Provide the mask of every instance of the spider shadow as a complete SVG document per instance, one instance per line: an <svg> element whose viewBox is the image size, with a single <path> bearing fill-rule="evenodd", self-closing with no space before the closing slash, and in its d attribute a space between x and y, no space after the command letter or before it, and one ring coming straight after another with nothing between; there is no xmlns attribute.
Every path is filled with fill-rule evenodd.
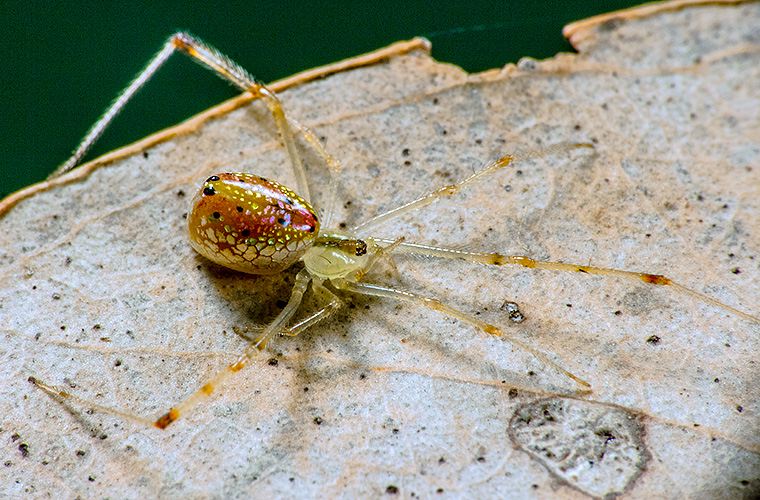
<svg viewBox="0 0 760 500"><path fill-rule="evenodd" d="M235 326L244 330L250 325L264 325L273 320L286 304L295 281L295 277L301 266L295 265L275 275L250 275L228 269L198 257L205 275L205 280L214 290L212 294L214 302L219 308L219 313L231 322L230 327Z"/></svg>
<svg viewBox="0 0 760 500"><path fill-rule="evenodd" d="M379 330L390 333L386 342L374 342L363 350L380 349L394 341L399 341L411 346L426 359L448 358L450 366L467 367L487 365L475 372L486 376L474 376L469 379L456 373L449 377L442 371L420 369L414 364L416 360L413 353L408 364L399 364L398 372L409 372L466 383L474 379L493 381L492 386L502 390L505 400L515 398L514 389L534 395L548 395L577 396L578 392L571 389L555 388L551 383L540 389L541 383L533 372L527 370L524 375L457 348L456 341L452 344L441 342L441 333L426 334L418 329L409 329L393 318L402 319L407 313L401 309L394 315L372 313L372 305L380 303L382 298L342 295L348 306L335 314L330 326L318 325L293 339L282 337L269 348L277 352L275 369L290 369L294 374L289 383L291 397L283 403L285 414L293 417L278 426L277 435L267 441L267 452L276 451L271 455L281 457L296 451L317 439L324 419L331 424L323 411L330 412L330 408L319 408L329 399L321 397L321 393L332 390L344 380L359 384L374 372L378 372L378 365L360 353L368 338L352 338L350 332L360 327L360 321L373 321L381 325ZM277 466L270 458L259 458L249 464L249 474L255 477L263 477L268 469ZM458 328L451 324L451 337L467 335L487 335L465 325ZM332 348L325 349L325 344L343 350L344 363L335 364L335 356L324 356L332 352ZM276 348L282 341L298 343L282 349L298 354L283 354ZM392 366L381 366L382 371L394 371ZM293 425L297 426L297 440L293 436Z"/></svg>

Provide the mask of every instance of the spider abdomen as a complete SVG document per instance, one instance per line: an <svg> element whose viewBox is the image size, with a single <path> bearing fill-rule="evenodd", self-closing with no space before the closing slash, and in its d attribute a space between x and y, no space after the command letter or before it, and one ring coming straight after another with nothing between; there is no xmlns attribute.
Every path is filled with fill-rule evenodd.
<svg viewBox="0 0 760 500"><path fill-rule="evenodd" d="M276 182L249 173L221 173L208 178L195 196L192 209L188 217L188 230L192 247L203 256L222 266L251 274L276 274L300 259L316 238L319 231L319 221L312 206L292 190Z"/></svg>

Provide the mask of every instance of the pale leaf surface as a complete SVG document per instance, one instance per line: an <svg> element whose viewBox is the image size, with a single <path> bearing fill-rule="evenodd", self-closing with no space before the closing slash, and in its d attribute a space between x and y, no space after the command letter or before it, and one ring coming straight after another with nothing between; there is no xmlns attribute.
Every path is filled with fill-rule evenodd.
<svg viewBox="0 0 760 500"><path fill-rule="evenodd" d="M573 383L517 347L427 310L380 300L352 298L353 307L297 338L279 339L217 396L163 432L56 401L26 382L30 374L106 404L157 417L237 356L245 344L232 328L266 323L287 295L295 273L259 279L218 268L196 255L186 242L184 214L200 181L216 171L245 170L290 183L294 180L263 105L257 102L206 121L191 131L181 127L156 145L32 191L0 218L1 414L3 443L0 495L38 494L91 497L300 495L362 497L392 493L430 497L438 491L475 497L580 497L626 491L637 497L749 497L760 488L759 325L663 287L583 275L398 258L402 287L429 294L504 327L509 334L541 351L594 386L591 396L573 398ZM463 194L384 227L378 235L453 246L660 273L754 315L760 295L760 4L667 6L581 25L570 34L580 52L474 75L432 60L423 48L282 91L287 111L315 130L344 164L335 223L354 224L467 174L507 152L535 150L562 141L593 141L597 151L554 155L499 174ZM505 300L517 301L527 320L514 325L499 307ZM306 156L317 186L324 180L314 156ZM394 284L390 273L376 278Z"/></svg>

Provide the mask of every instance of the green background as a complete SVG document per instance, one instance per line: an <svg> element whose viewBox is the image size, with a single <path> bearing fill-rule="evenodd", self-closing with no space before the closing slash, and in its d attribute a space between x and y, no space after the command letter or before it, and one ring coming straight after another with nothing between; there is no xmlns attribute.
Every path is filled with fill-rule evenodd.
<svg viewBox="0 0 760 500"><path fill-rule="evenodd" d="M28 184L44 179L70 152L118 92L129 82L172 32L182 29L194 33L237 61L263 81L273 81L299 71L383 47L395 41L422 35L432 40L434 58L456 64L471 72L501 66L525 56L544 58L572 49L560 34L563 26L571 21L638 4L631 1L585 2L581 1L519 2L460 1L456 2L375 2L372 6L357 2L261 2L253 1L194 6L192 2L69 2L1 1L0 6L0 149L1 197ZM175 56L127 107L88 155L90 159L176 122L236 94L233 88L184 58Z"/></svg>

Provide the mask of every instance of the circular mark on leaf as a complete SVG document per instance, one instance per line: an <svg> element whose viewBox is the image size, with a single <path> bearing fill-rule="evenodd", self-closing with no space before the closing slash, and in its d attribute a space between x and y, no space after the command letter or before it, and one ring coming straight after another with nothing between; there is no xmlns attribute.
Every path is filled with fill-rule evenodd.
<svg viewBox="0 0 760 500"><path fill-rule="evenodd" d="M541 464L553 475L569 485L589 495L600 497L609 497L623 493L638 477L645 468L650 456L643 442L644 427L637 417L620 409L604 405L564 398L550 398L536 401L518 407L510 422L508 433L512 442Z"/></svg>

